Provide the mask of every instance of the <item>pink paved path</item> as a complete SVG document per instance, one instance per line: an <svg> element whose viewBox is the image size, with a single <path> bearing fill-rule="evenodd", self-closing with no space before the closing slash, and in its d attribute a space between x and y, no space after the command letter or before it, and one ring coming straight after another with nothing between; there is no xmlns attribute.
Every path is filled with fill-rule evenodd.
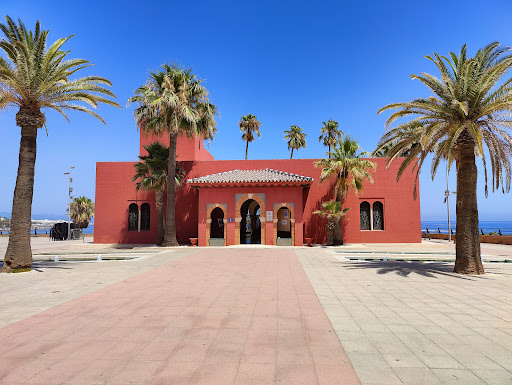
<svg viewBox="0 0 512 385"><path fill-rule="evenodd" d="M0 384L163 384L168 385L199 384L288 384L292 385L337 384L360 384L293 250L263 249L211 249L204 250L51 309L35 316L0 329Z"/></svg>

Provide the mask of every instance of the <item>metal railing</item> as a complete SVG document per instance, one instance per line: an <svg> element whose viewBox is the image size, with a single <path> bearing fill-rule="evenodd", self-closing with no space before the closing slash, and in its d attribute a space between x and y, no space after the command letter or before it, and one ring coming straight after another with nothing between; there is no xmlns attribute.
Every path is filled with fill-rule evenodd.
<svg viewBox="0 0 512 385"><path fill-rule="evenodd" d="M512 228L507 228L487 227L483 227L481 228L480 229L480 234L483 235L497 235L501 236L506 235L512 235ZM420 231L424 232L422 233L431 234L448 234L448 229L442 229L438 228L433 230L426 227ZM452 228L451 230L451 234L455 236L455 233Z"/></svg>

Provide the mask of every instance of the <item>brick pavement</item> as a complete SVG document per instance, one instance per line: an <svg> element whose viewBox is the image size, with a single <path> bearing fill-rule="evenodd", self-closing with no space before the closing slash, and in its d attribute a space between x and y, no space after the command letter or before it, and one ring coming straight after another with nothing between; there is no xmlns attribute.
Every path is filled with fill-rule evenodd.
<svg viewBox="0 0 512 385"><path fill-rule="evenodd" d="M287 384L291 385L338 384L360 384L293 250L289 249L257 249L225 249L203 250L57 306L39 314L0 329L0 384L195 384Z"/></svg>

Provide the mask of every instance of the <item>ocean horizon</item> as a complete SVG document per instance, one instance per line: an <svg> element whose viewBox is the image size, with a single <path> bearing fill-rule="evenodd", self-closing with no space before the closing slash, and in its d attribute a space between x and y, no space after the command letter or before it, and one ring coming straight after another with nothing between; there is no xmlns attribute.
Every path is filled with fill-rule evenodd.
<svg viewBox="0 0 512 385"><path fill-rule="evenodd" d="M87 228L82 229L82 233L85 234L93 234L94 232L94 224L90 224ZM38 228L37 231L37 235L48 235L49 237L50 229L50 228ZM3 234L8 234L9 232L10 231L4 230L0 230ZM31 234L35 234L36 229L31 229Z"/></svg>
<svg viewBox="0 0 512 385"><path fill-rule="evenodd" d="M480 231L485 233L494 232L500 232L505 235L512 235L512 221L479 221L479 227ZM421 231L426 232L427 228L430 233L448 233L448 225L447 220L433 221L421 221ZM451 231L455 232L456 224L455 220L450 222Z"/></svg>

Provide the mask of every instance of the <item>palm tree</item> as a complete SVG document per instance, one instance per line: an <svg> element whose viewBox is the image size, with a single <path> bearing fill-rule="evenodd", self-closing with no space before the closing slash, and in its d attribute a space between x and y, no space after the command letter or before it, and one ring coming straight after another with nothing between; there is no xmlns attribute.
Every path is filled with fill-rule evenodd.
<svg viewBox="0 0 512 385"><path fill-rule="evenodd" d="M136 190L139 191L141 189L155 192L155 202L157 213L158 230L157 241L158 245L161 245L164 239L164 217L165 195L167 184L169 149L158 142L154 142L144 147L148 154L139 156L140 161L134 165L136 172L132 179L136 184ZM175 189L182 183L184 170L176 163L175 182Z"/></svg>
<svg viewBox="0 0 512 385"><path fill-rule="evenodd" d="M70 205L70 214L72 219L75 224L78 224L81 229L88 227L90 221L95 214L95 206L91 199L81 196L73 200Z"/></svg>
<svg viewBox="0 0 512 385"><path fill-rule="evenodd" d="M329 201L322 203L322 208L312 213L328 218L328 221L326 225L326 245L331 246L335 244L335 233L336 225L341 222L342 219L350 209L348 208L342 208L342 203L333 199Z"/></svg>
<svg viewBox="0 0 512 385"><path fill-rule="evenodd" d="M242 116L239 122L240 132L243 132L242 138L246 143L245 160L247 160L248 152L248 146L249 142L253 142L255 138L254 135L255 134L259 137L261 137L260 130L261 122L259 122L255 116L251 114Z"/></svg>
<svg viewBox="0 0 512 385"><path fill-rule="evenodd" d="M391 152L396 146L397 142L400 140L402 141L408 139L410 143L401 147L399 151L394 155L397 157L406 157L417 147L421 145L414 140L417 134L417 127L413 127L406 129L402 130L400 139L396 139L389 141L384 145L378 145L375 151L373 151L372 156L377 157L388 157Z"/></svg>
<svg viewBox="0 0 512 385"><path fill-rule="evenodd" d="M192 136L196 135L204 139L212 139L216 131L215 117L218 108L209 101L209 93L203 84L203 80L192 74L192 69L175 64L170 65L164 64L161 70L151 73L146 84L135 90L134 96L129 99L128 104L133 103L137 104L134 115L137 126L144 132L151 132L159 135L165 133L169 136L168 178L174 181L176 170L176 148L178 136L183 135ZM167 189L167 201L165 230L163 246L177 246L175 216L175 189Z"/></svg>
<svg viewBox="0 0 512 385"><path fill-rule="evenodd" d="M375 163L362 157L368 154L365 152L360 152L360 148L357 141L352 139L348 136L344 136L337 144L333 152L329 153L329 158L320 160L316 162L317 166L322 168L319 184L327 180L334 180L334 187L333 196L337 202L344 202L351 188L357 193L363 189L365 180L373 184L373 178L370 171L376 168ZM342 226L340 220L335 233L335 244L343 244Z"/></svg>
<svg viewBox="0 0 512 385"><path fill-rule="evenodd" d="M450 52L449 57L436 55L425 57L434 63L440 72L441 78L425 73L410 76L419 80L430 89L432 95L426 99L421 97L408 102L396 103L385 106L378 113L391 109L395 110L387 120L386 125L388 129L394 121L403 117L412 117L410 121L395 126L380 139L379 148L395 143L388 153L389 163L412 144L417 144L403 161L397 175L398 179L412 162L416 171L416 180L428 153L433 155L431 173L433 178L441 161L455 162L457 175L456 236L456 258L454 271L463 274L484 274L484 269L481 261L476 188L477 184L476 157L481 157L484 168L485 192L487 197L487 164L490 159L493 190L501 188L503 192L510 190L511 175L512 137L510 130L512 126L512 78L503 78L512 66L512 56L509 48L499 47L499 43L494 42L479 50L474 57L467 58L467 45L462 46L459 55Z"/></svg>
<svg viewBox="0 0 512 385"><path fill-rule="evenodd" d="M344 132L338 129L339 123L331 119L326 122L322 122L323 126L321 129L321 134L319 137L319 142L323 142L323 145L328 147L328 153L331 154L331 148L335 147L338 141L343 133Z"/></svg>
<svg viewBox="0 0 512 385"><path fill-rule="evenodd" d="M303 129L295 125L292 125L289 130L284 131L285 135L284 139L288 141L288 149L291 150L291 154L290 159L294 158L293 157L293 153L294 149L306 148L306 134L302 132Z"/></svg>
<svg viewBox="0 0 512 385"><path fill-rule="evenodd" d="M0 28L5 36L0 43L0 47L6 55L7 59L0 57L0 108L17 108L16 123L21 129L21 136L18 171L13 200L11 231L2 271L7 272L30 270L32 262L32 256L30 242L31 212L36 154L36 146L37 130L45 125L46 121L43 110L50 109L58 111L69 121L64 111L69 110L82 111L99 119L104 123L101 117L90 109L74 102L83 102L95 108L101 103L118 106L111 98L115 98L114 94L104 86L112 83L103 77L91 76L70 80L69 77L78 71L91 65L86 59L67 59L68 52L61 48L70 37L59 39L47 47L48 30L41 30L39 20L36 24L34 31L29 31L19 19L17 25L10 17L6 16L6 24L0 24Z"/></svg>

